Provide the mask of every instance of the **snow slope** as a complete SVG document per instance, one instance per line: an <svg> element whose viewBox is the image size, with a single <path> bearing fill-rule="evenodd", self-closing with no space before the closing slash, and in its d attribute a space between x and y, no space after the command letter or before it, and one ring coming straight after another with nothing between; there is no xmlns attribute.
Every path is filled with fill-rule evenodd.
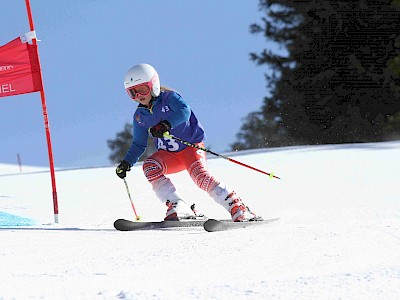
<svg viewBox="0 0 400 300"><path fill-rule="evenodd" d="M200 228L194 229L135 232L117 232L111 227L116 218L134 218L123 182L114 175L114 167L56 171L60 213L60 224L53 224L50 176L48 172L5 175L5 165L0 167L0 299L269 299L398 299L400 294L400 204L398 182L400 159L400 142L300 147L233 153L235 159L267 171L274 171L283 180L271 180L266 176L221 159L209 159L209 167L214 174L235 188L252 210L266 218L281 217L278 222L261 228L217 233L208 233ZM165 209L155 197L141 170L141 166L135 166L129 174L128 181L137 210L144 220L158 220L163 218ZM196 188L185 172L171 176L178 189L189 203L196 202L198 209L210 217L227 218L227 213L202 191Z"/></svg>

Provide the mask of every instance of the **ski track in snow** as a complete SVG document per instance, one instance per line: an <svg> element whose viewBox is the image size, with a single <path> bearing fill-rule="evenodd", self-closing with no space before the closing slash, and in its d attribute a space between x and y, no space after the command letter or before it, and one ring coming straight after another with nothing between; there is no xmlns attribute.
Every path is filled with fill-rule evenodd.
<svg viewBox="0 0 400 300"><path fill-rule="evenodd" d="M300 147L244 152L234 158L264 170L275 172L282 180L271 180L263 175L220 159L209 159L209 167L213 173L235 188L252 210L267 218L280 217L278 221L262 227L224 232L207 233L201 228L131 232L117 232L112 226L114 220L120 218L133 219L133 215L123 182L115 176L113 167L106 168L60 171L56 173L60 211L60 224L53 224L50 175L43 172L0 177L0 212L35 221L33 226L0 225L0 299L280 299L398 299L400 294L400 202L397 191L400 156L400 142ZM139 166L133 168L127 179L138 213L146 220L161 220L166 210L155 197ZM227 218L227 213L202 191L196 188L185 172L170 176L188 203L196 202L198 209L213 218ZM7 173L7 165L2 165L0 176Z"/></svg>

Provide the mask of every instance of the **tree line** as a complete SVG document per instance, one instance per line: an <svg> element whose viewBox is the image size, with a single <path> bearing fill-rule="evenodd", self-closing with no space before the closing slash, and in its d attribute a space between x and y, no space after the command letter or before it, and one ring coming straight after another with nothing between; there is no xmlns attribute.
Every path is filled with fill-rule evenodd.
<svg viewBox="0 0 400 300"><path fill-rule="evenodd" d="M267 84L271 93L265 97L261 109L248 115L243 124L232 149L238 150L254 148L306 144L344 143L382 141L400 138L400 1L379 0L337 1L306 1L261 0L258 7L265 13L261 23L252 24L250 28L252 34L261 34L267 39L275 42L286 50L284 55L265 49L259 53L251 53L251 59L258 65L267 65L273 72L265 75Z"/></svg>

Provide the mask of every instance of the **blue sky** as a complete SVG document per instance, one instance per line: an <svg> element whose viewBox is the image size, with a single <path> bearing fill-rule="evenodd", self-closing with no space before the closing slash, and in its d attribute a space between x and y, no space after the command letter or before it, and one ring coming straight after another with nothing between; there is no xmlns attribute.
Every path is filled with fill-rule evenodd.
<svg viewBox="0 0 400 300"><path fill-rule="evenodd" d="M249 53L272 47L263 36L250 34L249 29L250 24L261 21L262 14L258 9L258 0L202 0L157 0L149 1L73 0L69 1L31 0L36 33L39 39L39 50L46 94L55 167L79 167L109 165L108 157L110 153L106 140L115 138L116 133L122 130L125 122L131 122L133 113L137 105L127 96L123 86L124 73L132 66L138 63L149 63L157 69L162 84L178 90L191 107L205 128L207 135L206 146L216 152L228 151L248 112L259 110L267 91L264 75L268 71L266 66L256 66L249 58ZM16 163L18 152L24 165L48 166L47 148L40 97L39 93L0 98L0 163ZM2 1L2 16L0 20L0 46L29 31L24 0Z"/></svg>

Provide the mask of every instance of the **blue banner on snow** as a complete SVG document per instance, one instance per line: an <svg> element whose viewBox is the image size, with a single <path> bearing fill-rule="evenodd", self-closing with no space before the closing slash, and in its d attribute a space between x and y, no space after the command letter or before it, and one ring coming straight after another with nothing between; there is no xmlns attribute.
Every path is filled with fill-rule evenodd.
<svg viewBox="0 0 400 300"><path fill-rule="evenodd" d="M28 218L26 218L15 215L2 212L0 212L0 227L4 227L21 226L32 226L36 224L37 223L33 220Z"/></svg>

